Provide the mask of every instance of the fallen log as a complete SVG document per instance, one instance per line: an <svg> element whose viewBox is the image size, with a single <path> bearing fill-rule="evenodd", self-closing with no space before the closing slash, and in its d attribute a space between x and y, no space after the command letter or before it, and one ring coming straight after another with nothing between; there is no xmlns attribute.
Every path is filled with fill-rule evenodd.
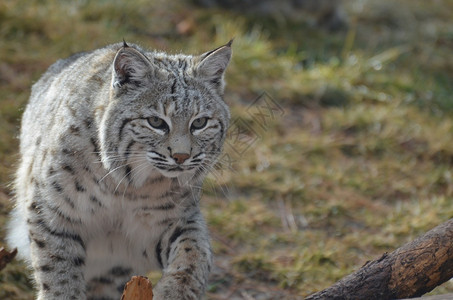
<svg viewBox="0 0 453 300"><path fill-rule="evenodd" d="M453 220L452 218L413 241L401 247L390 253L386 253L376 260L368 262L357 271L345 277L333 285L324 290L308 296L305 300L330 299L396 299L418 297L430 291L453 277Z"/></svg>

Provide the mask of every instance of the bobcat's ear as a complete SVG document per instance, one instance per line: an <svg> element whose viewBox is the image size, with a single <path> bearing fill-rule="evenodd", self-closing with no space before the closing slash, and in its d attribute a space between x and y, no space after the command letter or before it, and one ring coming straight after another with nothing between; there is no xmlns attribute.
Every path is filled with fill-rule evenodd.
<svg viewBox="0 0 453 300"><path fill-rule="evenodd" d="M231 46L233 41L234 40L230 40L227 44L211 51L205 53L198 57L199 61L196 67L196 74L200 77L209 81L216 88L222 93L224 85L223 78L224 73L228 65L231 58L232 52Z"/></svg>
<svg viewBox="0 0 453 300"><path fill-rule="evenodd" d="M138 87L148 82L153 70L151 63L148 58L135 48L129 47L125 42L122 48L118 51L115 57L113 65L113 73L112 84L114 88L121 88L122 86L131 85Z"/></svg>

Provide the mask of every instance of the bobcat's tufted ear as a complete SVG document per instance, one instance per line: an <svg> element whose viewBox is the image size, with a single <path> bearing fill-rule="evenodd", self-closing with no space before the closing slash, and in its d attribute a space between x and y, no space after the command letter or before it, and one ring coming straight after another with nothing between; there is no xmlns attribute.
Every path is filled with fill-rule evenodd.
<svg viewBox="0 0 453 300"><path fill-rule="evenodd" d="M196 68L196 74L201 77L207 80L212 84L222 93L224 85L223 78L224 73L228 65L231 58L232 52L231 46L233 41L234 40L230 40L227 44L218 48L203 54L198 57L199 61Z"/></svg>
<svg viewBox="0 0 453 300"><path fill-rule="evenodd" d="M138 50L132 47L130 47L124 42L123 46L117 53L114 60L113 67L114 67L113 72L112 84L114 88L120 88L127 85L133 85L137 87L147 83L153 70L151 63L147 57Z"/></svg>

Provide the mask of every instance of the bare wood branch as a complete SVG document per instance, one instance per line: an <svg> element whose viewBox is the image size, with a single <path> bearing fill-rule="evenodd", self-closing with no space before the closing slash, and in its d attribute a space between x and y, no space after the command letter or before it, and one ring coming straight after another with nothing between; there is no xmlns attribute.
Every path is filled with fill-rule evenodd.
<svg viewBox="0 0 453 300"><path fill-rule="evenodd" d="M397 299L421 296L453 277L453 219L438 226L415 240L388 254L386 253L376 260L367 263L356 272L345 277L330 287L307 297L306 300L325 299Z"/></svg>

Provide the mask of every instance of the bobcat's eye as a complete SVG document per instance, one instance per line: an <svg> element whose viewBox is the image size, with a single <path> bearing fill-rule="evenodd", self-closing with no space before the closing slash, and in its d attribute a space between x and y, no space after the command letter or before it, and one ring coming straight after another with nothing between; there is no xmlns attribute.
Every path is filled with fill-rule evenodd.
<svg viewBox="0 0 453 300"><path fill-rule="evenodd" d="M192 122L191 129L194 130L198 130L204 128L207 124L208 118L206 117L203 117L196 119Z"/></svg>
<svg viewBox="0 0 453 300"><path fill-rule="evenodd" d="M149 119L148 117L148 122L153 128L163 130L168 130L168 126L166 122L162 119L158 117L150 117Z"/></svg>

